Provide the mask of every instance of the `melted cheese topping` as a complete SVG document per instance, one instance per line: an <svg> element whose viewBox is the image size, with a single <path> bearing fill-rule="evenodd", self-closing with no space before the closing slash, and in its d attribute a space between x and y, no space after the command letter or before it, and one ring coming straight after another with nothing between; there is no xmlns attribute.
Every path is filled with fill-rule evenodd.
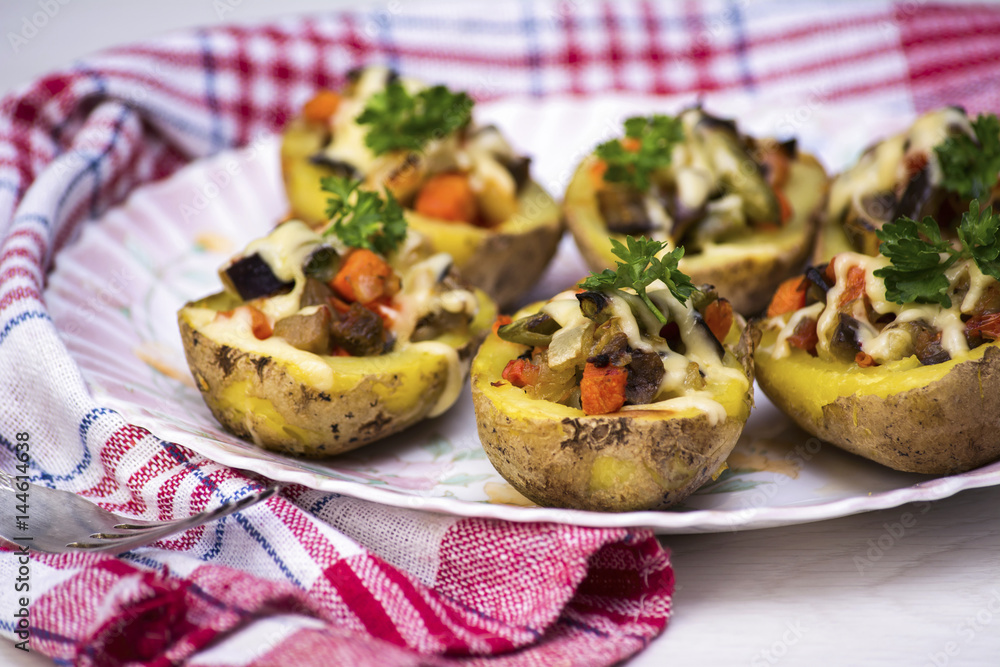
<svg viewBox="0 0 1000 667"><path fill-rule="evenodd" d="M833 260L837 283L827 292L825 303L820 302L797 311L786 321L782 315L767 322L767 326L781 329L771 352L772 358L783 358L791 352L787 340L801 319L817 318L817 356L825 361L836 358L830 348L832 339L840 319L840 310L835 307L826 308L826 304L838 304L848 282L848 273L852 267L860 267L865 273L865 292L876 315L895 314L894 323L923 322L941 332L941 346L954 358L969 352L962 315L971 312L988 286L997 281L982 273L972 260L957 261L945 274L953 292L955 285L963 280L968 280L969 290L963 299L952 298L952 307L944 308L937 304L898 304L887 299L884 281L872 274L878 269L889 265L889 260L881 255L873 257L851 252L839 253ZM857 334L861 349L880 364L900 359L911 354L913 341L908 329L889 326L884 327L881 332L869 322L861 299L854 303L854 311L850 313L860 324Z"/></svg>
<svg viewBox="0 0 1000 667"><path fill-rule="evenodd" d="M860 209L863 196L892 190L908 176L904 157L910 153L922 153L927 156L931 182L936 185L940 183L942 176L934 148L957 130L974 136L970 122L962 111L948 107L923 114L905 131L879 142L860 157L856 164L839 175L832 183L828 203L828 213L835 218L840 218L852 204Z"/></svg>
<svg viewBox="0 0 1000 667"><path fill-rule="evenodd" d="M392 263L400 276L402 289L393 301L395 317L391 330L395 337L393 351L416 350L439 356L446 360L447 372L445 387L430 416L436 416L452 405L459 395L468 363L460 361L456 348L441 341L409 341L418 321L434 312L464 313L471 323L478 311L478 301L474 293L464 289L442 290L439 283L451 266L452 258L444 252L424 257L423 242L412 230ZM316 312L319 306L299 307L305 283L303 266L310 254L320 245L333 245L342 256L348 250L337 239L325 239L302 222L290 221L277 226L268 236L255 240L247 246L244 255L259 254L279 279L296 282L291 293L253 301L253 305L267 316L272 326L276 321L295 314L307 315ZM281 360L298 379L318 389L328 389L333 383L332 357L299 350L280 337L274 336L261 341L253 335L251 317L248 309L237 309L231 318L218 317L215 310L201 309L192 325L220 343Z"/></svg>
<svg viewBox="0 0 1000 667"><path fill-rule="evenodd" d="M696 363L708 386L739 382L743 391L749 387L749 382L743 370L727 364L719 355L715 342L707 328L697 322L692 300L683 305L675 298L661 281L655 281L646 289L650 300L669 316L670 321L677 322L687 354L681 354L671 349L665 340L644 335L642 331L659 331L661 324L637 295L625 292L605 293L611 300L608 306L632 349L658 353L663 363L665 372L657 394L658 401L648 404L622 407L622 409L672 411L694 408L706 413L713 425L726 419L726 408L712 397L711 392L692 388L686 381L691 363ZM557 295L541 309L560 324L563 330L571 330L592 323L581 310L575 291L567 291Z"/></svg>

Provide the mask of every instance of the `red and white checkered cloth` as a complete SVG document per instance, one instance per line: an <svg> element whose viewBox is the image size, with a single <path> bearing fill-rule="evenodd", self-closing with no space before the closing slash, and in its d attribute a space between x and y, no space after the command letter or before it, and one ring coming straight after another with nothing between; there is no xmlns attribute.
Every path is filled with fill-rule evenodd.
<svg viewBox="0 0 1000 667"><path fill-rule="evenodd" d="M0 118L0 469L14 470L16 433L30 433L32 481L75 491L112 510L149 519L172 519L256 488L260 482L129 424L92 398L45 310L45 274L85 222L100 215L140 184L169 175L183 164L279 128L317 87L338 87L351 67L380 61L411 75L471 90L481 98L517 94L588 93L615 90L661 93L739 89L787 96L790 105L819 88L826 99L903 100L918 110L961 102L971 111L1000 108L1000 7L935 6L922 2L846 2L828 6L807 2L562 2L390 5L384 10L188 32L105 52L34 82L3 100ZM219 665L448 664L609 665L638 651L666 627L674 578L665 551L648 531L603 530L426 515L294 487L263 505L120 557L30 555L30 593L13 592L20 561L9 548L0 553L0 633L17 641L13 620L21 595L30 598L30 647L66 664Z"/></svg>

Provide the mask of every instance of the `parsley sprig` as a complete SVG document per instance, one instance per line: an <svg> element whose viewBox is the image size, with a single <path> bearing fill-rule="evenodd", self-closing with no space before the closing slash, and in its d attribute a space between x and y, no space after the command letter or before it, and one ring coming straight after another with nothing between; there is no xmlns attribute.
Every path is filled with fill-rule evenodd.
<svg viewBox="0 0 1000 667"><path fill-rule="evenodd" d="M975 140L963 133L948 138L940 145L935 148L943 173L942 187L964 198L975 198L980 199L986 197L997 182L1000 171L1000 121L995 114L981 114L971 124L975 134Z"/></svg>
<svg viewBox="0 0 1000 667"><path fill-rule="evenodd" d="M603 177L605 181L626 183L644 192L651 186L650 175L657 169L668 166L671 162L673 145L684 139L683 129L679 119L664 115L654 115L650 117L631 117L624 122L625 132L625 140L614 139L598 145L595 151L596 155L608 165Z"/></svg>
<svg viewBox="0 0 1000 667"><path fill-rule="evenodd" d="M454 93L442 85L425 88L412 95L399 81L394 81L381 91L370 98L364 110L356 119L359 124L370 126L365 139L366 145L377 155L396 150L420 150L431 139L444 137L470 123L473 100L464 92Z"/></svg>
<svg viewBox="0 0 1000 667"><path fill-rule="evenodd" d="M890 265L874 271L874 275L884 279L887 299L900 304L911 303L937 303L946 309L952 305L948 294L949 284L945 272L959 260L972 259L983 273L1000 280L1000 219L989 206L981 210L978 200L973 199L967 212L963 213L958 232L961 249L942 239L938 224L932 217L925 217L920 223L905 217L884 226L876 234L882 244L879 251L891 261Z"/></svg>
<svg viewBox="0 0 1000 667"><path fill-rule="evenodd" d="M643 237L637 238L626 236L626 245L615 239L611 239L613 253L623 261L617 262L617 270L606 269L598 275L594 273L579 283L579 287L589 290L597 290L633 288L661 324L667 324L666 317L649 298L645 289L657 279L662 280L674 297L683 304L696 290L689 277L678 269L678 263L684 254L684 247L678 247L661 258L655 256L666 247L667 243Z"/></svg>
<svg viewBox="0 0 1000 667"><path fill-rule="evenodd" d="M360 189L361 182L342 177L332 176L321 179L321 189L331 194L325 214L334 222L323 231L324 236L335 235L349 247L369 249L384 255L397 248L406 236L407 228L402 208L393 195L387 189L385 199L377 193Z"/></svg>

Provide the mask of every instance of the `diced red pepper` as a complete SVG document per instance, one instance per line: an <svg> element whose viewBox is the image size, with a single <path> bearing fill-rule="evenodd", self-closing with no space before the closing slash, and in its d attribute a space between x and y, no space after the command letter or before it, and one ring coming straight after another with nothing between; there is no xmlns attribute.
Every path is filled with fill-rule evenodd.
<svg viewBox="0 0 1000 667"><path fill-rule="evenodd" d="M768 308L767 317L773 317L783 314L796 311L805 306L807 282L805 276L797 276L784 281L779 286Z"/></svg>
<svg viewBox="0 0 1000 667"><path fill-rule="evenodd" d="M494 335L498 335L498 329L502 326L509 324L513 321L511 316L500 314L502 315L498 315L496 320L492 326L492 331Z"/></svg>
<svg viewBox="0 0 1000 667"><path fill-rule="evenodd" d="M810 318L803 318L796 326L792 334L786 339L791 346L807 351L810 355L816 356L816 346L818 342L817 327L817 320Z"/></svg>
<svg viewBox="0 0 1000 667"><path fill-rule="evenodd" d="M866 277L865 270L858 266L851 266L847 275L847 282L840 297L838 306L842 307L855 300L865 295Z"/></svg>
<svg viewBox="0 0 1000 667"><path fill-rule="evenodd" d="M989 313L991 314L973 316L966 323L966 336L972 336L976 335L989 340L995 340L1000 339L1000 313Z"/></svg>
<svg viewBox="0 0 1000 667"><path fill-rule="evenodd" d="M732 306L728 300L724 299L719 299L710 303L705 309L704 318L705 322L716 338L720 343L724 341L730 330L734 319Z"/></svg>
<svg viewBox="0 0 1000 667"><path fill-rule="evenodd" d="M879 365L870 355L860 350L856 355L855 359L855 363L859 366L865 368Z"/></svg>
<svg viewBox="0 0 1000 667"><path fill-rule="evenodd" d="M534 385L538 381L539 367L528 360L523 358L517 358L509 361L502 373L502 378L506 380L516 387L522 388L526 386Z"/></svg>

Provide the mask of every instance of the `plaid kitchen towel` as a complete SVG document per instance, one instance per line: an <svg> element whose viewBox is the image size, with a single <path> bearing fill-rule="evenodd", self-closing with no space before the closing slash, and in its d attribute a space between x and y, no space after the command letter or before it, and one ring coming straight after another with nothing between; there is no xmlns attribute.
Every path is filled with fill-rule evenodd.
<svg viewBox="0 0 1000 667"><path fill-rule="evenodd" d="M735 90L781 96L793 104L813 98L897 103L916 110L957 102L974 111L998 108L1000 7L850 1L828 5L810 2L560 2L480 3L442 5L390 3L383 10L310 17L187 32L104 52L31 83L2 100L0 124L0 470L13 471L24 451L32 481L77 492L116 512L152 519L179 517L260 487L260 480L202 457L128 422L92 396L45 308L46 274L79 231L137 186L167 176L185 163L277 130L318 87L338 87L351 67L380 62L417 77L470 90L477 98L628 91L659 94ZM30 647L68 665L321 665L344 664L613 664L638 651L667 625L674 579L666 553L650 532L505 522L424 514L294 487L262 505L119 557L24 555L7 546L0 554L0 633L16 642L25 597ZM30 587L14 592L27 571Z"/></svg>

